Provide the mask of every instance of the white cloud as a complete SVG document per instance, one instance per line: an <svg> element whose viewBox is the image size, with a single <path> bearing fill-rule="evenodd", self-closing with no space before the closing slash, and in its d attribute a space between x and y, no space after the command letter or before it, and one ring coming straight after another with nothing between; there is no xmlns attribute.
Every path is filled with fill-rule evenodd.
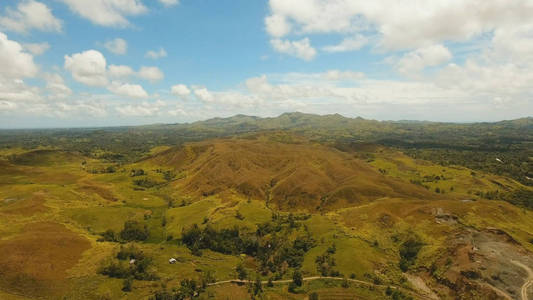
<svg viewBox="0 0 533 300"><path fill-rule="evenodd" d="M130 24L126 17L139 15L147 12L148 10L140 0L60 0L69 6L72 11L78 14L82 17L91 21L92 23L103 26L122 27L128 26Z"/></svg>
<svg viewBox="0 0 533 300"><path fill-rule="evenodd" d="M178 84L171 87L171 94L172 94L179 97L186 97L190 95L191 93L190 89L185 85L183 84Z"/></svg>
<svg viewBox="0 0 533 300"><path fill-rule="evenodd" d="M0 100L0 113L3 112L15 110L18 107L16 103L8 101Z"/></svg>
<svg viewBox="0 0 533 300"><path fill-rule="evenodd" d="M211 102L215 101L215 99L213 95L204 87L199 87L194 89L194 93L196 97L200 100L204 102Z"/></svg>
<svg viewBox="0 0 533 300"><path fill-rule="evenodd" d="M171 6L179 4L179 0L159 0L159 2L166 6Z"/></svg>
<svg viewBox="0 0 533 300"><path fill-rule="evenodd" d="M420 48L406 54L395 63L395 69L399 72L406 75L415 75L422 70L427 67L431 67L440 65L451 60L452 58L452 54L447 48L442 45L438 44Z"/></svg>
<svg viewBox="0 0 533 300"><path fill-rule="evenodd" d="M380 37L379 45L385 49L408 49L421 47L446 41L466 41L474 37L501 27L515 26L519 24L532 23L533 6L529 0L501 1L470 0L456 1L443 0L425 1L412 0L404 1L385 0L365 1L355 1L335 0L327 1L305 0L292 1L280 0L269 0L271 14L264 19L267 28L273 19L282 20L291 24L290 30L266 30L274 37L284 36L292 33L296 34L337 33L350 35L355 32L374 31L378 33Z"/></svg>
<svg viewBox="0 0 533 300"><path fill-rule="evenodd" d="M54 16L49 8L43 3L31 0L27 0L23 1L20 1L16 9L6 8L6 12L4 16L0 16L0 27L5 29L22 33L26 33L30 30L34 29L42 31L55 32L60 32L62 29L61 21Z"/></svg>
<svg viewBox="0 0 533 300"><path fill-rule="evenodd" d="M167 57L167 53L165 49L164 48L160 48L160 49L156 51L157 50L152 50L148 51L145 55L145 57L153 59L158 59L163 57Z"/></svg>
<svg viewBox="0 0 533 300"><path fill-rule="evenodd" d="M108 70L109 77L110 76L116 78L124 78L135 74L135 72L131 67L123 65L109 65Z"/></svg>
<svg viewBox="0 0 533 300"><path fill-rule="evenodd" d="M33 102L38 101L42 98L41 96L41 92L38 88L27 85L23 80L17 79L13 79L5 78L0 75L0 99L6 102L5 105L8 106L7 102L11 103L14 105L9 104L9 107L14 107L17 103L20 104L26 102Z"/></svg>
<svg viewBox="0 0 533 300"><path fill-rule="evenodd" d="M128 46L127 43L124 39L119 38L115 38L115 39L108 41L104 44L105 48L111 52L118 55L122 55L126 54Z"/></svg>
<svg viewBox="0 0 533 300"><path fill-rule="evenodd" d="M365 78L365 74L361 72L348 71L330 70L322 74L322 78L329 80L359 80Z"/></svg>
<svg viewBox="0 0 533 300"><path fill-rule="evenodd" d="M42 42L44 43L27 43L23 44L23 48L25 49L34 55L40 55L47 51L50 47L50 45L46 42Z"/></svg>
<svg viewBox="0 0 533 300"><path fill-rule="evenodd" d="M106 59L99 51L93 50L88 50L83 52L74 54L71 56L65 55L65 61L64 65L65 69L70 71L75 80L90 86L105 86L108 82L106 75Z"/></svg>
<svg viewBox="0 0 533 300"><path fill-rule="evenodd" d="M8 39L7 35L0 32L0 77L13 79L29 77L33 77L38 73L38 69L33 60L33 56L23 51L22 45L15 41Z"/></svg>
<svg viewBox="0 0 533 300"><path fill-rule="evenodd" d="M326 46L321 49L325 50L323 51L335 53L338 52L342 52L353 51L358 50L364 46L368 43L368 38L362 35L358 34L356 35L357 36L344 38L339 44L335 45Z"/></svg>
<svg viewBox="0 0 533 300"><path fill-rule="evenodd" d="M316 55L316 50L312 47L308 38L306 38L296 41L285 40L277 39L272 39L270 42L273 48L278 52L287 54L307 61L312 60Z"/></svg>
<svg viewBox="0 0 533 300"><path fill-rule="evenodd" d="M108 89L112 92L117 95L133 98L147 98L148 94L141 85L133 84L122 83L116 82L112 82Z"/></svg>
<svg viewBox="0 0 533 300"><path fill-rule="evenodd" d="M144 67L141 67L137 74L140 78L151 81L153 82L158 81L164 78L164 75L160 69L156 67L148 67L142 66Z"/></svg>
<svg viewBox="0 0 533 300"><path fill-rule="evenodd" d="M166 103L158 99L155 103L145 102L136 105L132 104L125 105L116 107L116 109L121 115L129 117L147 117L156 115L160 113L161 108L165 107Z"/></svg>
<svg viewBox="0 0 533 300"><path fill-rule="evenodd" d="M55 98L65 98L71 95L72 95L72 91L65 83L63 79L59 74L51 73L46 73L45 72L44 77L46 81L46 89L50 91L52 97Z"/></svg>
<svg viewBox="0 0 533 300"><path fill-rule="evenodd" d="M284 16L280 15L273 15L265 18L265 24L266 30L271 36L279 38L284 36L290 32L291 28L290 24L287 21L287 20Z"/></svg>

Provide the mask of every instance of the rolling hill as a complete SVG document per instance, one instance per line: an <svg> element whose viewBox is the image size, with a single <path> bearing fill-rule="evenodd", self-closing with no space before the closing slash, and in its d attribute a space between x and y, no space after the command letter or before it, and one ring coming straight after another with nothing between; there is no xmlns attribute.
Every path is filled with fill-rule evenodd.
<svg viewBox="0 0 533 300"><path fill-rule="evenodd" d="M281 209L304 208L310 211L357 205L380 198L387 197L424 199L429 200L439 198L436 194L427 190L420 186L400 181L384 175L353 155L322 145L309 143L289 135L259 135L246 138L219 139L187 144L167 150L144 161L160 166L173 168L182 176L173 183L175 187L200 196L207 196L232 190L249 197L263 199ZM284 138L292 141L288 143L275 140Z"/></svg>

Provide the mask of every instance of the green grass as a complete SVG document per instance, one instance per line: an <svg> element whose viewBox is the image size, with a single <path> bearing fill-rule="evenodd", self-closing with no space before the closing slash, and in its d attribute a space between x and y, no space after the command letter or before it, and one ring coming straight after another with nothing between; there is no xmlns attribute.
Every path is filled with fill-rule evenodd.
<svg viewBox="0 0 533 300"><path fill-rule="evenodd" d="M131 219L142 220L145 212L143 209L121 206L117 207L94 207L80 208L65 210L64 213L82 227L85 228L91 228L91 232L99 233L109 229L119 232L123 228L124 222Z"/></svg>
<svg viewBox="0 0 533 300"><path fill-rule="evenodd" d="M209 217L214 210L221 204L220 200L213 198L209 198L189 204L185 206L168 209L166 214L167 222L167 233L172 235L176 238L180 237L183 229L195 224L202 224L205 217Z"/></svg>

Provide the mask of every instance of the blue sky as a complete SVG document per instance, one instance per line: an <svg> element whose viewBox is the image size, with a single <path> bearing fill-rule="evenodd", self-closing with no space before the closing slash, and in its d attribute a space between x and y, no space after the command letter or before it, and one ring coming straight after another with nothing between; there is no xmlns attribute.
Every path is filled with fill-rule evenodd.
<svg viewBox="0 0 533 300"><path fill-rule="evenodd" d="M261 1L239 0L53 0L5 0L0 3L0 128L130 125L169 122L187 122L242 113L263 116L275 116L287 111L300 111L319 114L334 113L380 120L491 121L529 116L533 110L533 4L528 0L496 1L466 0L457 1L439 0L424 2L411 0L400 3L392 0L362 1L277 0Z"/></svg>

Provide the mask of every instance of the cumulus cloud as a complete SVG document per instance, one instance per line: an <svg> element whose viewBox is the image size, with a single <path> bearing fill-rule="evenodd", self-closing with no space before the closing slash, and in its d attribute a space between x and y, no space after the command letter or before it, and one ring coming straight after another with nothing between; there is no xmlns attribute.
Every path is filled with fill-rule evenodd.
<svg viewBox="0 0 533 300"><path fill-rule="evenodd" d="M59 74L53 73L45 73L44 76L46 83L46 89L50 92L52 97L55 98L65 98L71 95L72 95L72 91L65 83L63 79Z"/></svg>
<svg viewBox="0 0 533 300"><path fill-rule="evenodd" d="M179 4L179 0L159 0L159 2L163 4L165 6L171 6Z"/></svg>
<svg viewBox="0 0 533 300"><path fill-rule="evenodd" d="M324 51L329 52L335 53L336 52L342 52L353 51L358 50L364 46L368 43L368 38L362 35L359 34L355 35L357 36L344 38L339 44L335 45L326 46L322 48Z"/></svg>
<svg viewBox="0 0 533 300"><path fill-rule="evenodd" d="M198 87L194 89L194 95L200 100L204 102L213 102L215 99L211 92L208 91L207 88L203 87Z"/></svg>
<svg viewBox="0 0 533 300"><path fill-rule="evenodd" d="M109 65L108 69L108 73L111 77L116 78L125 78L135 74L135 72L131 67L124 65Z"/></svg>
<svg viewBox="0 0 533 300"><path fill-rule="evenodd" d="M140 78L151 81L152 82L158 81L164 78L164 74L163 73L159 68L155 67L148 67L144 66L142 67L141 67L137 74Z"/></svg>
<svg viewBox="0 0 533 300"><path fill-rule="evenodd" d="M5 16L0 15L0 28L21 33L25 33L33 29L50 32L60 32L62 29L62 22L54 16L49 8L43 3L32 0L26 0L24 1L20 1L16 9L10 8L6 8Z"/></svg>
<svg viewBox="0 0 533 300"><path fill-rule="evenodd" d="M68 7L75 13L97 25L116 27L124 27L130 24L126 17L131 16L136 16L147 12L148 10L140 0L59 0L68 5Z"/></svg>
<svg viewBox="0 0 533 300"><path fill-rule="evenodd" d="M148 51L145 55L145 57L153 59L157 59L165 57L167 57L167 53L165 49L164 48L160 48L160 49L156 51L157 50L152 50Z"/></svg>
<svg viewBox="0 0 533 300"><path fill-rule="evenodd" d="M139 104L132 104L124 105L116 107L116 109L121 115L129 117L147 117L156 115L160 113L161 109L166 106L166 103L160 100L153 103L147 102L143 102Z"/></svg>
<svg viewBox="0 0 533 300"><path fill-rule="evenodd" d="M119 95L131 98L147 98L148 94L141 85L124 83L114 82L112 82L108 88L110 91L117 95Z"/></svg>
<svg viewBox="0 0 533 300"><path fill-rule="evenodd" d="M118 55L122 55L126 54L128 46L126 41L123 39L119 38L115 38L115 39L108 41L104 43L104 47L111 52Z"/></svg>
<svg viewBox="0 0 533 300"><path fill-rule="evenodd" d="M286 17L282 15L272 15L265 18L265 23L266 31L272 36L277 38L282 37L286 35L291 31L291 27L289 23L287 21Z"/></svg>
<svg viewBox="0 0 533 300"><path fill-rule="evenodd" d="M395 63L395 67L397 71L403 74L408 75L415 75L422 70L427 67L431 67L440 65L451 60L452 58L452 53L444 46L440 44L419 48L406 54L402 57Z"/></svg>
<svg viewBox="0 0 533 300"><path fill-rule="evenodd" d="M90 86L105 86L108 82L106 74L106 59L99 51L93 50L88 50L83 52L74 54L71 56L65 55L65 59L64 68L70 72L75 80Z"/></svg>
<svg viewBox="0 0 533 300"><path fill-rule="evenodd" d="M183 84L178 84L171 87L171 94L183 98L189 96L191 93L190 89L185 85Z"/></svg>
<svg viewBox="0 0 533 300"><path fill-rule="evenodd" d="M45 52L50 48L50 45L46 42L42 42L44 43L27 43L23 44L23 48L25 49L32 54L38 56L38 55L42 55Z"/></svg>
<svg viewBox="0 0 533 300"><path fill-rule="evenodd" d="M497 28L532 22L530 16L533 15L533 6L529 0L503 1L494 1L474 0L456 1L440 0L420 2L416 0L400 1L381 0L371 1L354 1L334 0L328 1L300 0L296 6L293 2L282 0L269 0L271 14L265 17L265 24L268 32L272 37L279 38L293 33L298 34L333 33L350 35L356 32L362 32L370 30L377 32L380 37L379 46L385 49L405 49L416 48L446 41L465 41L483 33L489 32ZM290 23L291 27L283 27L278 24Z"/></svg>
<svg viewBox="0 0 533 300"><path fill-rule="evenodd" d="M316 55L316 50L312 47L308 38L305 38L300 40L294 41L278 39L272 39L270 42L273 48L278 52L287 54L307 61L312 60Z"/></svg>
<svg viewBox="0 0 533 300"><path fill-rule="evenodd" d="M22 45L15 41L8 39L7 35L0 32L0 77L9 78L18 78L33 77L38 73L38 68L33 61L33 57L31 54L24 52Z"/></svg>

